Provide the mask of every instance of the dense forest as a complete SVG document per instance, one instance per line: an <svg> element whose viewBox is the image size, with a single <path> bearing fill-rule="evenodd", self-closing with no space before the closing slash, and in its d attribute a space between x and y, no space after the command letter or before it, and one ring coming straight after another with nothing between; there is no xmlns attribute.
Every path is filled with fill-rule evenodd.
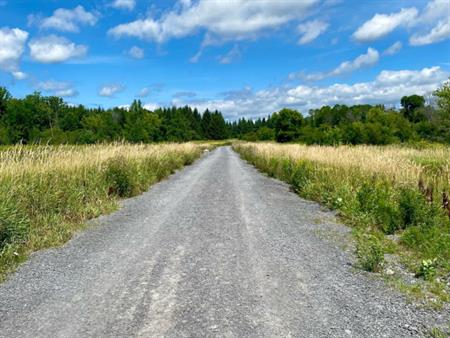
<svg viewBox="0 0 450 338"><path fill-rule="evenodd" d="M424 140L450 143L450 81L435 92L436 104L426 106L424 97L416 95L406 96L401 99L401 110L387 109L383 105L326 106L312 110L305 116L293 109L284 109L265 118L255 120L243 118L233 122L227 122L220 112L207 110L202 113L189 107L160 108L153 111L146 110L139 101L134 101L129 108L95 109L69 105L60 98L52 96L46 97L36 92L21 99L12 97L6 88L0 87L0 144L33 143L43 143L58 144L67 143L84 144L125 140L131 142L183 141L235 138L254 141L259 140L275 140L279 142L300 142L310 144L384 144Z"/></svg>

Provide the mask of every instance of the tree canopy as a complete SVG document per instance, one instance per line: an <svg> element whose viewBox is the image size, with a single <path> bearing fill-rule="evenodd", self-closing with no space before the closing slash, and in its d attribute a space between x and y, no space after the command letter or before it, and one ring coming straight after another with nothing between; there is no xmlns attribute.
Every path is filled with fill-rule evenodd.
<svg viewBox="0 0 450 338"><path fill-rule="evenodd" d="M202 113L188 106L182 107L159 108L153 111L145 109L139 100L135 100L128 109L115 107L110 109L88 108L82 105L74 106L65 103L61 98L52 96L46 97L37 92L20 99L12 97L6 88L0 87L0 144L31 143L42 143L59 144L64 143L83 144L124 140L130 142L155 142L166 141L181 142L193 140L217 140L229 138L236 138L254 141L259 140L275 140L279 142L300 142L308 144L385 144L423 140L450 143L450 80L435 92L436 106L426 105L423 97L417 95L405 96L400 100L401 110L389 109L381 105L370 105L366 104L350 106L340 104L311 110L305 116L293 109L285 108L265 118L253 119L242 118L236 121L226 121L220 112L207 110Z"/></svg>

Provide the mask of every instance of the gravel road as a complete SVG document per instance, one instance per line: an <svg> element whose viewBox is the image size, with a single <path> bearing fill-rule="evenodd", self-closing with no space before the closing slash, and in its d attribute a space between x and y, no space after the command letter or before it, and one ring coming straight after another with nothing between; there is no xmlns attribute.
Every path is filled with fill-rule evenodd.
<svg viewBox="0 0 450 338"><path fill-rule="evenodd" d="M143 195L124 201L121 209L113 214L99 218L96 225L78 235L63 247L37 253L0 287L0 337L7 337L261 337L412 337L425 332L426 327L445 323L446 314L418 308L406 302L402 296L387 287L381 280L354 269L352 255L340 247L349 230L335 222L332 213L324 211L317 204L300 199L283 183L266 177L240 159L229 147L222 147L206 155L195 163L154 186Z"/></svg>

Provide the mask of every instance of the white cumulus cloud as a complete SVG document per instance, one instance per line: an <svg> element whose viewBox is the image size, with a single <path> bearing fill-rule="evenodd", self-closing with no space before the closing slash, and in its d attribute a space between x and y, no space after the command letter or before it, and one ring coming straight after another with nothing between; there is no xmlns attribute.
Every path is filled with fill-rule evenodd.
<svg viewBox="0 0 450 338"><path fill-rule="evenodd" d="M418 19L416 23L417 28L417 32L411 36L409 41L411 45L416 46L426 45L439 42L444 40L450 38L450 3L446 0L435 0L433 1L429 1L423 12Z"/></svg>
<svg viewBox="0 0 450 338"><path fill-rule="evenodd" d="M78 45L65 38L54 35L50 35L42 38L31 40L28 45L30 49L30 55L33 60L42 63L59 63L74 58L82 57L86 55L88 48L84 45Z"/></svg>
<svg viewBox="0 0 450 338"><path fill-rule="evenodd" d="M86 11L83 6L79 5L73 9L68 9L60 8L54 11L52 16L44 18L40 18L39 16L31 15L28 18L29 23L37 23L40 28L45 29L53 29L66 32L79 32L80 25L86 25L93 26L97 23L98 19L98 14Z"/></svg>
<svg viewBox="0 0 450 338"><path fill-rule="evenodd" d="M372 66L378 63L380 56L379 52L375 49L369 47L366 53L360 55L353 60L347 61L342 62L339 66L332 70L328 72L317 73L307 74L306 75L302 72L296 74L294 73L289 75L289 79L301 78L305 80L312 81L316 81L324 79L330 77L338 76L351 73L357 70L368 67Z"/></svg>
<svg viewBox="0 0 450 338"><path fill-rule="evenodd" d="M380 73L377 77L377 82L382 85L397 85L404 84L413 85L436 84L442 82L449 75L438 66L428 68L424 68L421 70L407 70L389 71L385 70Z"/></svg>
<svg viewBox="0 0 450 338"><path fill-rule="evenodd" d="M376 64L379 60L379 55L378 51L372 48L368 48L366 53L359 56L351 61L347 61L342 63L335 69L329 75L335 76L343 74L352 72L356 70Z"/></svg>
<svg viewBox="0 0 450 338"><path fill-rule="evenodd" d="M344 104L352 105L357 104L398 104L402 96L415 94L422 95L428 95L441 85L448 78L450 74L439 67L437 66L416 70L385 70L379 73L377 77L371 81L352 84L339 83L323 86L314 86L302 85L291 87L274 87L254 92L249 87L220 99L210 100L185 101L180 99L175 100L171 103L181 106L187 103L201 111L208 109L212 110L217 109L223 112L225 117L229 119L234 119L242 117L264 117L285 107L295 108L305 113L312 109L325 105Z"/></svg>
<svg viewBox="0 0 450 338"><path fill-rule="evenodd" d="M78 93L73 87L71 83L67 82L60 82L52 80L48 80L48 81L39 82L37 85L37 89L40 90L50 93L52 95L62 97L74 97L78 95Z"/></svg>
<svg viewBox="0 0 450 338"><path fill-rule="evenodd" d="M443 20L438 22L436 26L432 28L430 32L423 34L414 34L409 40L411 45L416 46L426 45L442 41L446 39L450 38L450 20Z"/></svg>
<svg viewBox="0 0 450 338"><path fill-rule="evenodd" d="M143 105L143 108L147 110L152 111L152 112L161 107L160 106L160 105L156 103L147 103Z"/></svg>
<svg viewBox="0 0 450 338"><path fill-rule="evenodd" d="M103 86L99 89L98 94L99 96L108 97L113 97L118 93L122 92L125 88L123 85L119 84L108 84Z"/></svg>
<svg viewBox="0 0 450 338"><path fill-rule="evenodd" d="M20 80L26 78L26 74L20 71L19 63L25 49L25 45L28 38L28 32L22 30L17 28L12 29L8 28L0 28L0 69L1 69L12 74L16 79Z"/></svg>
<svg viewBox="0 0 450 338"><path fill-rule="evenodd" d="M302 24L298 26L298 31L301 35L300 39L299 40L299 44L306 44L311 42L314 40L328 29L329 24L323 21L317 20L312 20L314 21L309 21Z"/></svg>
<svg viewBox="0 0 450 338"><path fill-rule="evenodd" d="M175 38L179 38L191 35L201 30L221 40L238 40L255 37L262 32L275 29L291 21L304 19L315 5L320 4L319 0L283 1L260 0L256 1L239 0L229 1L218 1L200 0L194 3L186 0L178 2L172 10L163 14L157 19L150 17L119 25L109 30L109 34L117 38L128 36L159 42L163 42Z"/></svg>
<svg viewBox="0 0 450 338"><path fill-rule="evenodd" d="M401 9L398 13L384 14L375 14L371 19L367 21L360 27L354 32L353 37L357 40L363 42L371 41L376 40L383 37L387 35L396 29L401 26L407 26L413 24L413 21L417 18L418 12L417 8L411 7L413 8Z"/></svg>
<svg viewBox="0 0 450 338"><path fill-rule="evenodd" d="M122 9L132 10L134 9L136 4L135 0L114 0L111 5L111 6L115 8Z"/></svg>
<svg viewBox="0 0 450 338"><path fill-rule="evenodd" d="M410 45L415 46L421 46L439 42L450 38L450 4L448 0L433 0L428 2L421 12L414 7L403 9L396 13L386 14L377 14L361 26L353 33L353 37L360 42L365 42L379 39L387 35L400 27L408 27L413 33L409 39Z"/></svg>

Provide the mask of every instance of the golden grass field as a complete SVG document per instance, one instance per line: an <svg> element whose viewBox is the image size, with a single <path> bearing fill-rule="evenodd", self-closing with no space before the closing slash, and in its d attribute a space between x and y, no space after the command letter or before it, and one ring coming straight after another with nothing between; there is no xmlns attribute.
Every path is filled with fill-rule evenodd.
<svg viewBox="0 0 450 338"><path fill-rule="evenodd" d="M287 158L293 161L306 160L338 168L342 171L343 175L354 176L354 169L370 175L381 175L391 178L399 184L406 184L417 185L420 179L432 184L437 192L450 191L450 147L442 145L421 149L417 149L400 146L370 146L364 145L331 147L333 146L310 146L298 144L288 144L261 143L257 144L244 144L259 156L268 157L277 156Z"/></svg>
<svg viewBox="0 0 450 338"><path fill-rule="evenodd" d="M136 195L148 189L150 185L162 179L183 166L191 163L202 154L203 150L215 145L196 143L172 144L135 144L118 143L101 145L24 146L13 146L0 148L0 281L33 251L62 244L72 237L74 233L84 226L87 220L116 209L118 198Z"/></svg>
<svg viewBox="0 0 450 338"><path fill-rule="evenodd" d="M356 254L362 268L369 271L380 272L389 267L385 260L385 254L396 254L406 269L415 273L418 283L408 286L407 289L422 293L421 284L441 301L450 301L450 209L448 198L450 190L450 147L441 145L429 145L421 149L413 148L401 145L383 146L308 146L300 144L248 143L243 142L234 144L234 149L246 160L264 172L289 183L301 197L319 202L337 211L343 222L352 226L356 241Z"/></svg>

